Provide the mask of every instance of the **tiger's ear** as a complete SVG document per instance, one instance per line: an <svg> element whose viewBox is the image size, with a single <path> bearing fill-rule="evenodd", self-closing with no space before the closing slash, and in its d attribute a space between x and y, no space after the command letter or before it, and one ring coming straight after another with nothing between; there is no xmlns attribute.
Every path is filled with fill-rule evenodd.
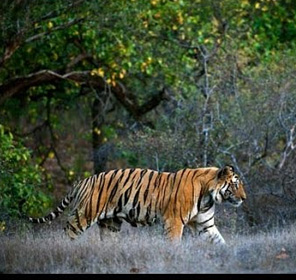
<svg viewBox="0 0 296 280"><path fill-rule="evenodd" d="M234 167L230 165L226 165L218 171L217 177L218 179L230 174L234 172Z"/></svg>

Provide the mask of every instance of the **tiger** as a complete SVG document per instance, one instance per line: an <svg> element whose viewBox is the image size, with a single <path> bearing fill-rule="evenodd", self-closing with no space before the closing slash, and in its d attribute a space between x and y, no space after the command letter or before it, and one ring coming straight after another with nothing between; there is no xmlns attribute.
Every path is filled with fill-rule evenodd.
<svg viewBox="0 0 296 280"><path fill-rule="evenodd" d="M243 183L230 164L221 168L215 167L185 168L175 172L162 172L150 169L135 168L117 169L99 173L77 182L53 212L41 218L26 217L31 223L49 223L60 215L71 203L72 207L64 230L70 239L74 240L95 223L102 229L106 229L117 232L121 230L123 220L135 227L155 224L156 219L162 222L165 237L173 241L181 241L185 225L193 232L215 244L227 244L214 223L215 205L226 201L235 207L239 207L246 198L246 194Z"/></svg>

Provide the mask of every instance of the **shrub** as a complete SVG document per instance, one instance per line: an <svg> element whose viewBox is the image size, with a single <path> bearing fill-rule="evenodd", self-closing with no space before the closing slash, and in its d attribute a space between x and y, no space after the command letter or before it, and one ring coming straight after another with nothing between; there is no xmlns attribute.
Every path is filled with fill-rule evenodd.
<svg viewBox="0 0 296 280"><path fill-rule="evenodd" d="M31 159L31 154L29 150L23 146L21 142L15 140L12 133L5 131L4 126L0 124L0 222L17 217L20 213L21 207L22 210L31 215L38 214L50 206L51 200L49 196L39 189L42 182L42 170L40 166L34 164Z"/></svg>

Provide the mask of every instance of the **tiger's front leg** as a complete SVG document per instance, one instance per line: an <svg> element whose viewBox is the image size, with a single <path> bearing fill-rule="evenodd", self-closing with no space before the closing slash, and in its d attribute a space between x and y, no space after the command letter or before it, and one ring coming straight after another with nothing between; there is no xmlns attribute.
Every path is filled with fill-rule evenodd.
<svg viewBox="0 0 296 280"><path fill-rule="evenodd" d="M214 217L210 218L200 215L198 219L198 221L190 221L187 225L190 229L192 234L198 234L202 239L207 240L214 244L226 244L225 240L224 239L217 228L214 223Z"/></svg>
<svg viewBox="0 0 296 280"><path fill-rule="evenodd" d="M169 240L174 241L180 241L182 237L184 226L181 219L175 218L169 218L165 220L164 227L164 231Z"/></svg>
<svg viewBox="0 0 296 280"><path fill-rule="evenodd" d="M203 238L209 240L210 240L211 243L216 244L221 244L225 245L226 243L224 239L215 225L212 226L212 227L200 230L199 231L199 235Z"/></svg>

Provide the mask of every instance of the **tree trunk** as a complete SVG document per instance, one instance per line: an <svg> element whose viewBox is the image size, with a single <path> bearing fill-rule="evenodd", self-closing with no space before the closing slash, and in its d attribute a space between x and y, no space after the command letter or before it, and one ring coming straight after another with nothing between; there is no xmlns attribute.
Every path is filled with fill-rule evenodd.
<svg viewBox="0 0 296 280"><path fill-rule="evenodd" d="M103 109L103 100L98 99L100 98L95 97L92 107L92 139L93 153L94 171L95 173L99 173L106 170L106 165L108 158L108 149L104 148L103 149L104 134L103 136L102 126L104 122Z"/></svg>

